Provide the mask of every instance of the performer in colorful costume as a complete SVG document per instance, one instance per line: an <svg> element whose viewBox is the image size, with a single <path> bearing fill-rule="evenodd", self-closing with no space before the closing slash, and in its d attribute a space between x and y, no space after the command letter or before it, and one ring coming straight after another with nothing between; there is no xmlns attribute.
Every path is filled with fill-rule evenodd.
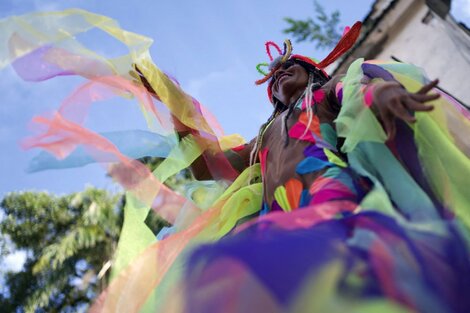
<svg viewBox="0 0 470 313"><path fill-rule="evenodd" d="M470 265L468 243L470 193L466 185L470 172L470 143L464 139L470 128L469 114L450 97L442 93L439 99L428 91L434 87L417 68L406 64L358 60L351 65L345 77L330 79L323 69L351 47L359 32L359 25L353 26L325 61L317 63L303 56L291 55L289 41L279 59L274 60L267 45L272 64L261 83L271 78L267 92L276 109L253 142L241 147L237 136L222 136L218 126L197 101L184 93L177 84L154 65L148 54L149 41L143 37L123 31L112 20L78 10L28 15L19 23L14 19L2 22L7 34L9 51L0 55L2 65L10 62L24 79L41 80L60 75L81 75L89 81L70 97L52 119L35 118L48 127L42 134L25 142L27 147L41 147L63 159L61 166L73 164L77 146L84 146L99 162L113 162L110 174L128 190L124 225L110 285L93 306L91 311L234 312L467 312L470 306L466 293L470 284ZM76 115L76 108L95 101L98 97L82 98L92 89L102 96L136 96L146 113L152 132L140 135L158 137L157 149L131 149L110 140L116 136L94 134L82 127L84 114ZM73 35L97 27L129 45L130 55L107 61L80 47ZM161 184L170 176L189 166L214 180L189 183L184 197ZM174 226L161 232L157 241L143 222L151 207ZM152 174L135 159L144 153L167 158ZM45 26L41 37L32 39L26 25L35 25L35 33L41 33L41 21L60 22L61 31L54 34ZM58 165L43 155L35 160L37 170ZM22 69L35 66L37 71L26 75ZM386 102L394 102L400 110L390 109ZM153 102L151 95L163 103ZM239 158L238 166L231 166Z"/></svg>

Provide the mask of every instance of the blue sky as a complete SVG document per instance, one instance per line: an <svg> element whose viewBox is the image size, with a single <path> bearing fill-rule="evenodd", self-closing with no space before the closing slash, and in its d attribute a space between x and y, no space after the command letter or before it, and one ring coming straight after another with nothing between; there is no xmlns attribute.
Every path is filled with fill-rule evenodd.
<svg viewBox="0 0 470 313"><path fill-rule="evenodd" d="M127 1L121 0L105 1L63 0L59 1L19 0L0 0L0 18L40 10L57 10L74 7L81 8L116 19L123 28L153 38L154 42L151 53L155 62L164 70L178 79L185 90L205 104L217 117L227 133L239 133L248 140L255 136L259 126L270 114L270 107L265 92L265 87L256 87L253 82L260 77L255 69L257 63L266 61L263 43L269 39L280 43L286 38L282 31L285 26L284 17L303 19L314 15L313 0L288 1L284 0L257 1L251 0L222 1L218 0L175 0L169 1L141 0ZM77 169L50 171L31 174L24 173L28 162L39 151L22 151L18 144L21 139L31 134L27 128L29 120L35 115L54 110L73 89L80 80L76 78L58 78L38 84L27 83L20 80L9 67L1 70L0 89L0 196L9 191L24 190L47 190L59 194L83 190L87 183L111 190L119 190L105 175L105 171L101 166L93 165ZM98 131L133 129L145 129L145 123L134 102L110 102L94 106L86 126ZM372 0L334 0L321 2L328 11L340 9L343 25L350 25L357 20L362 20L369 11ZM106 56L115 56L124 53L124 48L95 31L84 38L89 46ZM459 19L470 25L470 0L454 0L452 13ZM325 55L327 51L315 51L313 44L294 44L295 52L320 58Z"/></svg>

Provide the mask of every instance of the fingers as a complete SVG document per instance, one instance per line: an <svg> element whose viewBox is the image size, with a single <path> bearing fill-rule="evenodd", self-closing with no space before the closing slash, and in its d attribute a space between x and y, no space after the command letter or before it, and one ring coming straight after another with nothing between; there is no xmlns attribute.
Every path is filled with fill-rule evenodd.
<svg viewBox="0 0 470 313"><path fill-rule="evenodd" d="M138 67L137 65L133 64L134 71L129 71L129 75L133 78L135 83L140 84L142 84L145 88L150 94L158 99L158 97L155 91L146 78Z"/></svg>
<svg viewBox="0 0 470 313"><path fill-rule="evenodd" d="M144 76L141 71L139 67L135 64L132 65L135 70L140 76Z"/></svg>
<svg viewBox="0 0 470 313"><path fill-rule="evenodd" d="M423 86L417 93L417 94L421 94L423 95L427 94L427 93L438 85L439 81L437 78L429 83Z"/></svg>
<svg viewBox="0 0 470 313"><path fill-rule="evenodd" d="M395 136L396 131L395 126L395 117L392 113L387 111L382 114L381 113L383 126L389 140L394 138Z"/></svg>
<svg viewBox="0 0 470 313"><path fill-rule="evenodd" d="M438 99L440 96L440 94L436 94L438 93L434 94L410 94L410 97L414 100L422 103Z"/></svg>
<svg viewBox="0 0 470 313"><path fill-rule="evenodd" d="M129 71L129 74L133 77L139 79L139 80L147 82L147 80L144 75L140 69L136 64L132 64L134 71Z"/></svg>
<svg viewBox="0 0 470 313"><path fill-rule="evenodd" d="M145 80L145 78L138 68L134 63L133 66L134 70L132 70L128 71L128 73L132 78L138 82L144 82Z"/></svg>
<svg viewBox="0 0 470 313"><path fill-rule="evenodd" d="M412 111L409 110L402 101L396 101L395 100L392 106L390 106L390 110L394 115L394 116L399 118L407 122L414 123L417 119L413 116Z"/></svg>
<svg viewBox="0 0 470 313"><path fill-rule="evenodd" d="M396 130L395 119L398 118L409 123L415 123L416 119L413 112L427 112L433 110L435 107L424 103L438 99L441 95L436 93L428 94L432 89L436 87L439 81L437 79L425 85L416 93L410 93L404 89L400 84L400 89L393 89L393 84L381 85L380 93L376 91L376 96L375 104L381 119L384 129L388 136L389 141L396 136Z"/></svg>
<svg viewBox="0 0 470 313"><path fill-rule="evenodd" d="M427 105L419 101L417 101L412 98L408 98L404 100L405 104L409 111L411 111L416 112L414 111L423 112L428 112L433 110L434 108L435 107L431 105Z"/></svg>

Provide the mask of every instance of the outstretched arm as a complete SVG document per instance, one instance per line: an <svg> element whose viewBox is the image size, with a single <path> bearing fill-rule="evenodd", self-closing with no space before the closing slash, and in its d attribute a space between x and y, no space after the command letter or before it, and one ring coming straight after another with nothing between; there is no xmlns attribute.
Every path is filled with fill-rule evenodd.
<svg viewBox="0 0 470 313"><path fill-rule="evenodd" d="M244 145L230 150L224 151L224 154L231 166L240 173L249 166L250 154L252 146L254 143L254 139L249 143ZM213 179L211 172L205 158L202 154L190 166L191 171L197 180L208 180ZM197 130L192 129L179 121L173 114L171 117L176 131L180 138L180 139L192 134L197 135ZM143 85L152 96L158 100L158 97L146 78L139 69L139 68L135 66L138 82L142 83Z"/></svg>
<svg viewBox="0 0 470 313"><path fill-rule="evenodd" d="M440 95L434 93L428 94L438 83L437 79L422 87L418 92L414 93L409 92L397 82L393 81L376 83L368 86L365 95L365 102L371 102L371 107L376 116L382 124L387 134L389 139L394 139L396 131L395 119L398 118L410 123L417 122L413 112L425 112L433 110L433 106L425 103L440 98Z"/></svg>

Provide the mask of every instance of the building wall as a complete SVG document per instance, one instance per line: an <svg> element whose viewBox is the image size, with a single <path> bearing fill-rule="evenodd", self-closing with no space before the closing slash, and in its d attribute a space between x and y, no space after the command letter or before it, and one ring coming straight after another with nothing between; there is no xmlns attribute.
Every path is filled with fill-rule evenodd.
<svg viewBox="0 0 470 313"><path fill-rule="evenodd" d="M394 57L406 63L411 63L423 68L430 79L439 78L441 87L466 104L470 106L470 37L457 24L451 16L447 16L445 20L432 13L423 1L418 0L413 2L397 20L395 25L389 25L388 38L382 47L382 51L373 58L386 60Z"/></svg>
<svg viewBox="0 0 470 313"><path fill-rule="evenodd" d="M470 36L449 14L443 20L426 5L425 0L376 0L369 16L365 21L364 30L367 34L342 63L337 65L335 72L344 72L349 64L358 57L364 57L368 59L376 59L389 60L393 57L403 62L414 64L424 69L430 79L439 78L441 82L439 86L467 105L470 106Z"/></svg>

